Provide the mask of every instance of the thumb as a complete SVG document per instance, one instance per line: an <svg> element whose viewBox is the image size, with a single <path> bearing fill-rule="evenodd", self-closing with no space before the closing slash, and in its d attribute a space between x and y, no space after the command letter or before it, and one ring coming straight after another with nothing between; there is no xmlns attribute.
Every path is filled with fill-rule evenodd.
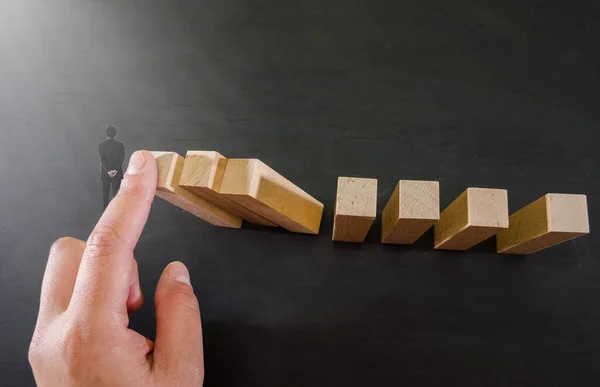
<svg viewBox="0 0 600 387"><path fill-rule="evenodd" d="M204 370L202 336L200 314L198 302L191 286L189 272L182 262L172 262L164 270L159 280L155 295L155 304L157 327L153 359L153 368L171 381L179 381L186 385L202 385Z"/></svg>

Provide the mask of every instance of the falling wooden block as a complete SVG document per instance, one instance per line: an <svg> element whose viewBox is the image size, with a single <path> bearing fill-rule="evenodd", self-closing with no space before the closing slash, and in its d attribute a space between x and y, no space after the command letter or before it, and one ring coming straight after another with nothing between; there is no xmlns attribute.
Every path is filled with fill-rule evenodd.
<svg viewBox="0 0 600 387"><path fill-rule="evenodd" d="M375 219L377 208L377 179L344 177L339 177L338 180L336 200L334 214L334 220L332 240L346 242L364 242L365 238Z"/></svg>
<svg viewBox="0 0 600 387"><path fill-rule="evenodd" d="M587 200L586 195L562 194L547 194L511 215L509 228L497 234L497 253L512 254L529 254L575 238L589 233L589 226Z"/></svg>
<svg viewBox="0 0 600 387"><path fill-rule="evenodd" d="M221 186L220 193L228 198L268 220L292 232L312 234L318 234L324 205L299 188L259 160L255 159L228 159Z"/></svg>
<svg viewBox="0 0 600 387"><path fill-rule="evenodd" d="M184 159L176 153L172 152L151 152L156 159L158 174L158 178L156 195L161 198L201 218L214 225L224 227L237 228L241 227L242 219L228 212L208 201L184 189L179 185L184 163Z"/></svg>
<svg viewBox="0 0 600 387"><path fill-rule="evenodd" d="M440 219L435 226L434 238L435 242L434 247L438 249L455 250L466 250L507 228L509 224L508 217L508 208L507 191L500 189L468 188L440 214Z"/></svg>
<svg viewBox="0 0 600 387"><path fill-rule="evenodd" d="M186 155L180 181L180 186L215 204L230 213L254 224L269 226L275 226L277 225L225 196L220 193L221 186L227 162L227 159L219 153L214 151L188 151Z"/></svg>
<svg viewBox="0 0 600 387"><path fill-rule="evenodd" d="M439 192L439 182L435 181L422 181L400 180L386 206L382 214L382 243L399 244L412 244L440 219Z"/></svg>

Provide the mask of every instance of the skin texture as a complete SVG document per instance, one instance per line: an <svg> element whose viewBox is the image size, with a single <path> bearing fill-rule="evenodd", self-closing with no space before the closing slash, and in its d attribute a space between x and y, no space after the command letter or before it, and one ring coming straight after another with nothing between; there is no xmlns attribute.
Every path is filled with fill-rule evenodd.
<svg viewBox="0 0 600 387"><path fill-rule="evenodd" d="M137 311L143 303L136 262L133 251L146 222L155 191L157 176L156 166L152 154L146 151L137 151L132 157L119 193L111 202L86 242L68 237L57 240L52 246L42 286L39 315L29 351L29 359L38 386L202 386L204 377L204 370L201 325L198 302L191 287L188 270L181 262L173 262L166 267L159 280L154 299L156 309L157 329L155 343L127 327L129 320L128 314Z"/></svg>

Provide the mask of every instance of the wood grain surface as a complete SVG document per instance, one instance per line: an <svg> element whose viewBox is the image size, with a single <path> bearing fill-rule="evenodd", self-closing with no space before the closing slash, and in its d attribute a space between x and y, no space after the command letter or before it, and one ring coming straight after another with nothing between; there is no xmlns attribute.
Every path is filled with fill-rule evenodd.
<svg viewBox="0 0 600 387"><path fill-rule="evenodd" d="M158 174L158 178L156 195L161 198L214 225L223 227L240 228L242 222L240 218L226 211L220 207L182 188L179 183L184 163L183 157L173 152L151 152L156 160Z"/></svg>
<svg viewBox="0 0 600 387"><path fill-rule="evenodd" d="M292 232L312 234L318 234L320 227L323 210L323 204L318 201L258 159L229 159L225 170L220 192L224 196L247 208L268 220Z"/></svg>
<svg viewBox="0 0 600 387"><path fill-rule="evenodd" d="M377 211L377 179L350 177L338 177L336 200L334 210L334 220L332 238L333 241L345 242L354 242L363 243L376 217Z"/></svg>
<svg viewBox="0 0 600 387"><path fill-rule="evenodd" d="M586 195L566 194L547 194L513 214L509 217L510 227L497 235L497 252L505 254L530 254L589 233L589 226L587 200Z"/></svg>
<svg viewBox="0 0 600 387"><path fill-rule="evenodd" d="M251 223L266 226L276 226L276 224L262 217L245 207L228 198L220 193L220 189L224 175L227 159L219 153L214 151L188 151L186 155L180 181L180 186L224 209L226 211Z"/></svg>
<svg viewBox="0 0 600 387"><path fill-rule="evenodd" d="M427 181L400 180L397 185L385 207L382 214L382 230L381 239L382 243L397 244L412 244L428 230L433 225L439 220L440 215L439 192L439 182Z"/></svg>
<svg viewBox="0 0 600 387"><path fill-rule="evenodd" d="M440 218L435 227L435 249L466 250L484 241L509 226L508 213L508 199L506 190L479 188L468 188L451 204L441 213Z"/></svg>

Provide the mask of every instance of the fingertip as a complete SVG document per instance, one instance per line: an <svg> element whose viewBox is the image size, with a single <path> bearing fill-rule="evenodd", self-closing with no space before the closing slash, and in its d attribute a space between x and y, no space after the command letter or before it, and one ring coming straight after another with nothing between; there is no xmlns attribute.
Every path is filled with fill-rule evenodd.
<svg viewBox="0 0 600 387"><path fill-rule="evenodd" d="M147 150L140 150L140 152L144 152L145 156L147 153L148 155L152 161L153 160L155 159L155 158L153 153Z"/></svg>
<svg viewBox="0 0 600 387"><path fill-rule="evenodd" d="M129 164L126 173L128 175L134 175L142 172L147 164L147 158L143 150L139 151L135 151L130 158Z"/></svg>
<svg viewBox="0 0 600 387"><path fill-rule="evenodd" d="M128 167L119 193L124 194L132 193L143 197L143 198L151 201L155 195L157 182L157 167L153 154L145 150L138 150L133 153L130 159Z"/></svg>
<svg viewBox="0 0 600 387"><path fill-rule="evenodd" d="M128 175L134 175L138 174L142 172L146 172L153 169L156 170L155 160L154 155L150 152L146 150L137 150L131 155L130 159L126 173Z"/></svg>
<svg viewBox="0 0 600 387"><path fill-rule="evenodd" d="M186 265L179 261L175 261L166 266L165 271L169 279L172 280L183 283L191 287L190 275Z"/></svg>
<svg viewBox="0 0 600 387"><path fill-rule="evenodd" d="M138 152L143 156L146 164L145 167L145 171L146 175L145 178L148 183L150 187L152 196L154 196L156 190L157 182L157 167L155 159L153 154L146 150L142 150Z"/></svg>
<svg viewBox="0 0 600 387"><path fill-rule="evenodd" d="M197 299L193 288L191 284L189 272L187 268L182 262L175 261L168 264L165 268L158 282L154 298L155 304L162 303L161 300L168 299L173 299L178 300L180 304L189 306L196 310L199 309Z"/></svg>
<svg viewBox="0 0 600 387"><path fill-rule="evenodd" d="M81 249L85 247L85 242L75 238L71 237L61 237L55 241L52 245L50 249L50 256L54 255L59 254L68 249L77 248Z"/></svg>

